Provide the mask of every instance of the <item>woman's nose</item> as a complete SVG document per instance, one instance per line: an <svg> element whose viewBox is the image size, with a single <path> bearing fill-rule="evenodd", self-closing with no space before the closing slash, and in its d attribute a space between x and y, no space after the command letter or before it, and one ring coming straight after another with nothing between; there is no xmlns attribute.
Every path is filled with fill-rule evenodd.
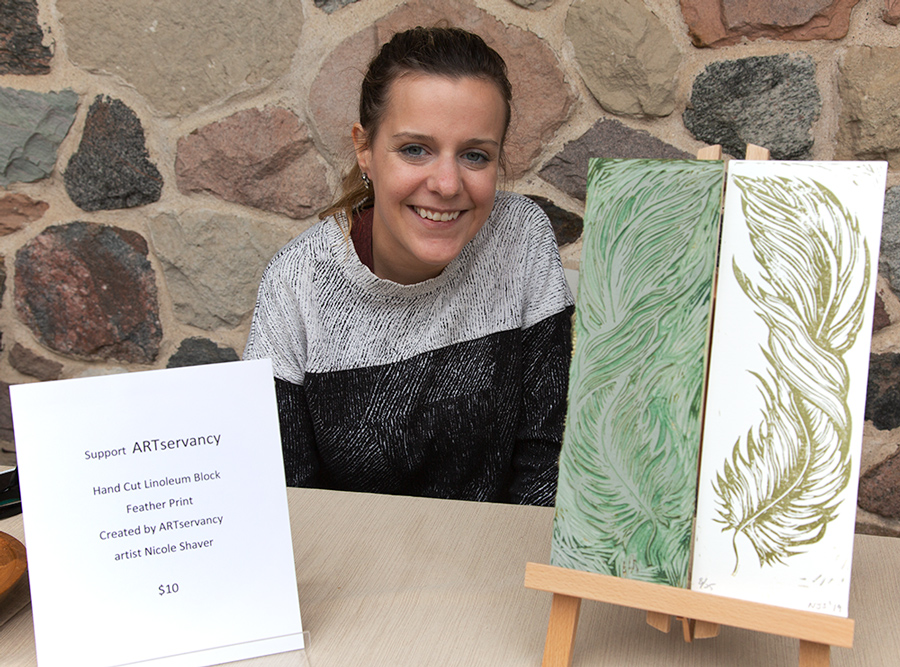
<svg viewBox="0 0 900 667"><path fill-rule="evenodd" d="M431 175L429 185L430 189L444 198L449 198L454 196L460 192L462 185L461 176L459 172L459 166L454 159L440 159L435 163L433 172Z"/></svg>

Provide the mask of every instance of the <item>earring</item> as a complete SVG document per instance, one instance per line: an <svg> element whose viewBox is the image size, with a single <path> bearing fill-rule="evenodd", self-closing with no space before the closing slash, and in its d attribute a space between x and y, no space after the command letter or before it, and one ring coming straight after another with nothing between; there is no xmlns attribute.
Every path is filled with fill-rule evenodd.
<svg viewBox="0 0 900 667"><path fill-rule="evenodd" d="M371 189L372 185L370 179L366 173L362 173L361 177L364 184L367 190Z"/></svg>

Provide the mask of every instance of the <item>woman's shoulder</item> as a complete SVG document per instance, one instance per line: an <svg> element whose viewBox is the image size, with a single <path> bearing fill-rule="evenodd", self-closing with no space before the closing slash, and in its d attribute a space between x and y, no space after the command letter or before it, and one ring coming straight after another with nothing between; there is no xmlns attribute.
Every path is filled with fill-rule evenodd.
<svg viewBox="0 0 900 667"><path fill-rule="evenodd" d="M338 225L332 216L315 223L310 227L293 238L286 244L273 256L272 261L284 261L297 256L306 256L317 253L327 246L327 239L329 235L329 227Z"/></svg>
<svg viewBox="0 0 900 667"><path fill-rule="evenodd" d="M559 255L551 223L543 209L531 199L523 195L510 192L498 191L492 213L485 230L488 244L502 249L512 262L522 261L521 255L533 256L536 251L539 255L549 254L549 256Z"/></svg>
<svg viewBox="0 0 900 667"><path fill-rule="evenodd" d="M334 237L343 235L337 222L332 216L317 222L287 243L271 258L266 269L265 276L271 279L279 274L299 272L303 267L310 266L317 260L327 256L329 247Z"/></svg>
<svg viewBox="0 0 900 667"><path fill-rule="evenodd" d="M554 232L548 217L540 206L528 197L515 193L497 192L492 219L485 227L489 229L487 239L476 260L485 276L500 275L501 291L521 300L524 326L528 326L567 307L572 301L565 277Z"/></svg>
<svg viewBox="0 0 900 667"><path fill-rule="evenodd" d="M494 208L492 215L503 220L511 220L520 224L536 225L541 227L549 225L549 220L543 210L533 199L518 193L507 191L497 191Z"/></svg>

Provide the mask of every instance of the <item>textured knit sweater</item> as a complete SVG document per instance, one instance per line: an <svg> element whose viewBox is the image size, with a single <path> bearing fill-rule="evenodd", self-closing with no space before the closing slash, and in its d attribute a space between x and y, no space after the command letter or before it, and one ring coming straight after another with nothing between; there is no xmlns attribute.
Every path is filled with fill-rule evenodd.
<svg viewBox="0 0 900 667"><path fill-rule="evenodd" d="M558 461L566 405L572 302L549 220L533 202L516 194L498 193L492 214L477 235L436 278L408 286L380 279L363 265L335 218L325 219L292 241L272 259L263 277L244 358L271 358L273 363L288 485L448 498L551 505L555 496Z"/></svg>

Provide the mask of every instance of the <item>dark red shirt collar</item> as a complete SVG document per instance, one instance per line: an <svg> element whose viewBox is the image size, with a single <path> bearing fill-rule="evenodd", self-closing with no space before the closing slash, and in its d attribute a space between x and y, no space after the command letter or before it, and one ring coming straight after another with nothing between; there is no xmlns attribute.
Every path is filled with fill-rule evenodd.
<svg viewBox="0 0 900 667"><path fill-rule="evenodd" d="M351 238L356 252L360 260L370 271L374 273L374 266L372 244L372 240L373 208L368 208L360 213L356 216L351 227Z"/></svg>

